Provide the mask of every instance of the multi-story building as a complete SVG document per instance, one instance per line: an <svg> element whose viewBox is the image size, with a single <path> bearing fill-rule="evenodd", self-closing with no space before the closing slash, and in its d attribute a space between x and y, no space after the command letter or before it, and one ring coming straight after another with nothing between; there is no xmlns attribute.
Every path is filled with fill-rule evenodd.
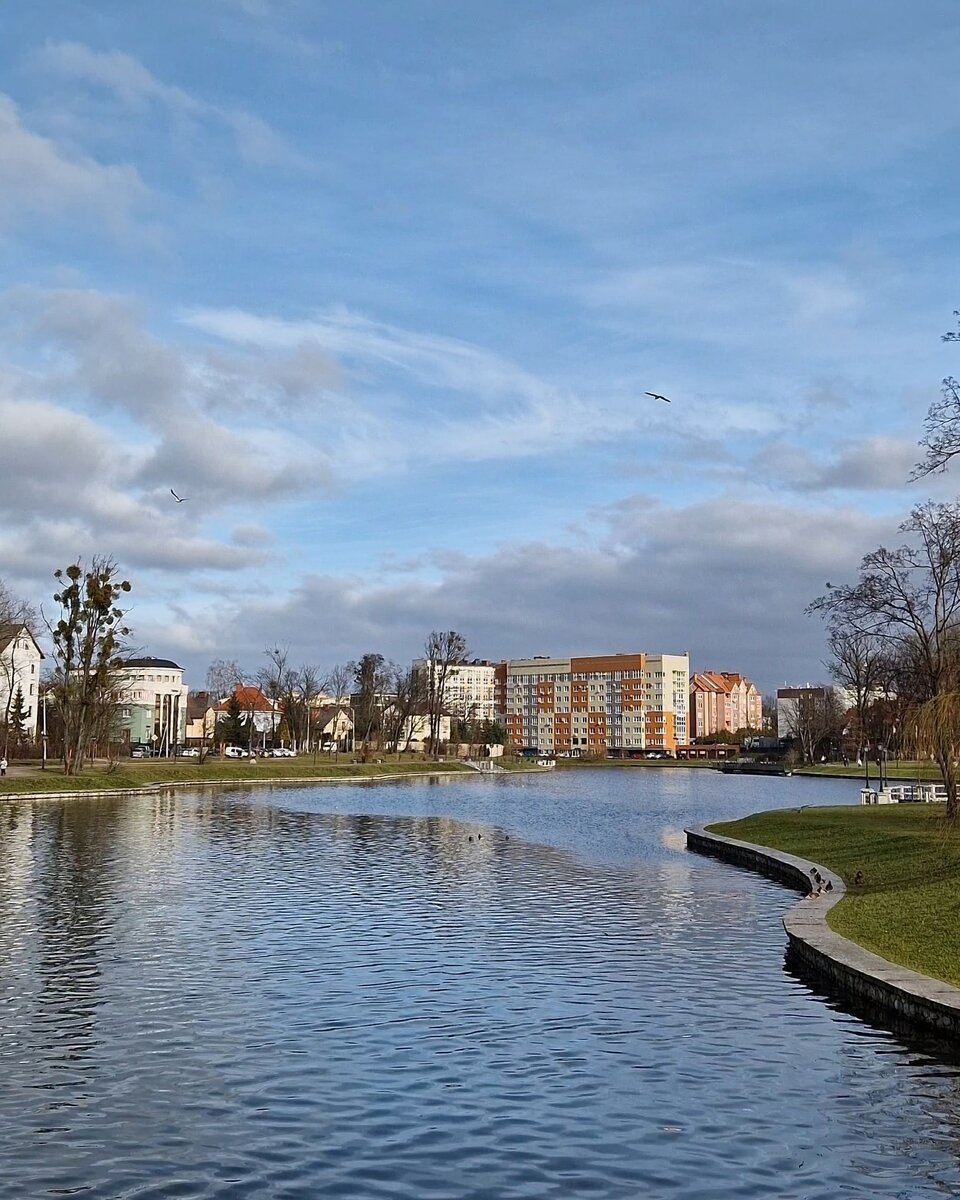
<svg viewBox="0 0 960 1200"><path fill-rule="evenodd" d="M829 688L823 685L808 684L800 686L786 687L777 689L777 733L779 738L795 737L798 733L804 709L810 710L814 706L827 703Z"/></svg>
<svg viewBox="0 0 960 1200"><path fill-rule="evenodd" d="M503 662L496 667L497 711L502 716L512 745L561 754L595 754L621 756L652 750L673 753L678 742L685 742L689 667L688 656L634 653L564 658L541 657Z"/></svg>
<svg viewBox="0 0 960 1200"><path fill-rule="evenodd" d="M161 753L168 753L185 739L188 688L183 682L183 668L171 660L148 657L128 659L118 671L120 728L131 743L151 744Z"/></svg>
<svg viewBox="0 0 960 1200"><path fill-rule="evenodd" d="M496 714L495 697L495 665L487 660L476 659L470 662L457 663L448 665L444 685L444 707L447 713L460 719L481 722L494 720ZM440 664L431 664L427 659L419 659L414 662L414 668L423 674L432 668L436 679Z"/></svg>
<svg viewBox="0 0 960 1200"><path fill-rule="evenodd" d="M23 733L31 739L36 736L38 707L40 692L39 679L40 663L44 657L33 635L24 623L0 624L0 723L7 721L13 713L19 692L21 699L21 713L23 717Z"/></svg>
<svg viewBox="0 0 960 1200"><path fill-rule="evenodd" d="M722 731L732 732L741 728L762 729L762 696L754 684L739 673L707 671L693 675L690 681L690 711L689 738L709 736Z"/></svg>

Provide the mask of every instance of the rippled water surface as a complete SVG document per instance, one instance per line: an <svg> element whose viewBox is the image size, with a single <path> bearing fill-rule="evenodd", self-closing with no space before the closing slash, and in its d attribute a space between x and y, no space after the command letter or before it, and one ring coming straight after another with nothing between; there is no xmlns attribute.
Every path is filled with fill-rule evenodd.
<svg viewBox="0 0 960 1200"><path fill-rule="evenodd" d="M0 1196L191 1197L675 1197L920 1198L960 1194L960 1082L956 1065L930 1046L906 1044L825 1002L784 970L781 915L793 894L767 881L682 850L683 824L782 805L856 800L854 782L722 777L711 772L608 769L502 779L188 793L145 798L8 805L0 810Z"/></svg>

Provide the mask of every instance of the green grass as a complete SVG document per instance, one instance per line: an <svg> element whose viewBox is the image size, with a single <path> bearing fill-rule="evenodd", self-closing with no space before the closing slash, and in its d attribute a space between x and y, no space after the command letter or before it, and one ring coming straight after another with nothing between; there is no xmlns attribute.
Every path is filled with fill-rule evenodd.
<svg viewBox="0 0 960 1200"><path fill-rule="evenodd" d="M710 829L723 835L793 853L832 869L845 880L849 892L827 917L832 929L891 961L960 987L960 827L946 820L943 805L896 805L892 806L820 807L764 812L736 821L710 825ZM863 871L863 887L853 886L856 871Z"/></svg>
<svg viewBox="0 0 960 1200"><path fill-rule="evenodd" d="M884 780L923 781L939 782L941 778L938 768L931 762L902 761L904 762L889 762L884 765ZM864 778L864 767L852 764L845 767L840 763L828 763L793 767L796 774L820 775ZM878 771L876 763L870 763L870 781L873 788L878 787Z"/></svg>
<svg viewBox="0 0 960 1200"><path fill-rule="evenodd" d="M302 778L330 779L364 777L375 778L387 775L407 774L414 775L438 771L468 771L453 761L438 763L418 760L384 758L383 763L354 764L342 755L338 762L331 761L325 756L319 757L315 767L311 755L295 759L260 759L255 764L240 760L212 760L199 765L196 761L184 760L174 763L146 760L123 760L113 770L100 762L76 776L65 776L57 764L49 764L45 772L33 766L27 775L8 776L0 781L0 797L4 794L134 788L156 783L216 781L238 782L265 779L280 780Z"/></svg>

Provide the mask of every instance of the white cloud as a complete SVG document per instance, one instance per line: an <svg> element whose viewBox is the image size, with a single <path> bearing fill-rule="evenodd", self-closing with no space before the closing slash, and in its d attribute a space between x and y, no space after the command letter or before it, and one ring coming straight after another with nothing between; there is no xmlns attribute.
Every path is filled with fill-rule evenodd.
<svg viewBox="0 0 960 1200"><path fill-rule="evenodd" d="M269 124L261 118L242 109L204 101L179 86L164 83L132 55L117 50L102 52L77 42L49 42L33 56L40 69L91 87L105 89L124 107L139 111L152 102L164 107L180 120L217 122L231 131L238 156L251 167L304 166L305 162Z"/></svg>
<svg viewBox="0 0 960 1200"><path fill-rule="evenodd" d="M817 620L803 616L804 605L822 591L825 579L852 576L862 554L893 533L896 522L870 518L853 509L808 510L731 496L669 509L642 497L629 498L601 514L598 527L581 546L544 543L504 544L495 555L475 557L453 552L434 557L435 580L429 582L403 574L393 580L309 575L288 593L234 603L222 598L208 614L197 613L194 628L239 659L254 662L261 647L281 640L297 659L328 665L374 650L403 662L418 653L429 629L455 627L467 635L472 653L490 657L624 651L690 651L693 668L740 669L769 691L789 679L822 677L823 631Z"/></svg>
<svg viewBox="0 0 960 1200"><path fill-rule="evenodd" d="M42 216L77 213L98 218L115 233L126 229L136 206L146 198L147 190L136 169L125 165L104 165L89 156L71 153L51 139L33 132L24 124L17 106L9 96L0 94L0 223L14 223Z"/></svg>

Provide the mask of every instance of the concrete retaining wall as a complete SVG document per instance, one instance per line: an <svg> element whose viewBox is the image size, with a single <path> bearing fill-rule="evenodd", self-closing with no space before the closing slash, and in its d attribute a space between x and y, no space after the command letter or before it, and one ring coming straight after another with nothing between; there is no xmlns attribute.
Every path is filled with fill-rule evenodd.
<svg viewBox="0 0 960 1200"><path fill-rule="evenodd" d="M728 838L701 828L685 830L688 849L757 871L805 893L805 898L789 910L783 920L791 956L815 975L827 981L834 990L851 997L892 1018L895 1023L921 1026L952 1038L960 1037L960 989L890 962L832 931L825 916L846 892L842 879L822 866L778 850ZM832 883L832 891L821 896L811 895L812 868Z"/></svg>

